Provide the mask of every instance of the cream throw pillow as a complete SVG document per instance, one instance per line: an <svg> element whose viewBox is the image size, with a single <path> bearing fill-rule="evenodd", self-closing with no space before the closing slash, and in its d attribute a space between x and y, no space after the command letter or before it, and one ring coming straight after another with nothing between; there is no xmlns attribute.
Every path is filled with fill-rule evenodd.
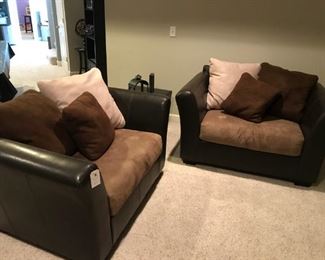
<svg viewBox="0 0 325 260"><path fill-rule="evenodd" d="M102 78L100 70L96 68L94 68L89 71L83 74L70 76L52 80L42 80L37 82L39 88L41 93L55 102L59 109L62 110L78 97L85 92L90 92L94 96L105 112L110 119L112 124L116 128L120 128L124 127L125 123L124 117L118 108L105 83Z"/></svg>
<svg viewBox="0 0 325 260"><path fill-rule="evenodd" d="M246 72L253 76L256 80L261 67L260 63L236 63L225 61L219 60L215 58L210 58L210 67L209 71L210 75L207 99L207 109L221 109L221 104L230 94L239 80L242 74Z"/></svg>

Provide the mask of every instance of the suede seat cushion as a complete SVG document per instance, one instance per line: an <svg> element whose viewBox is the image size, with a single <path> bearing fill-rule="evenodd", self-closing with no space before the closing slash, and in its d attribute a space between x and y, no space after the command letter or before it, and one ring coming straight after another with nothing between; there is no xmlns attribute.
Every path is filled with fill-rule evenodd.
<svg viewBox="0 0 325 260"><path fill-rule="evenodd" d="M240 79L231 93L227 98L221 105L221 107L226 113L237 116L244 119L254 122L261 122L264 115L266 111L272 103L281 92L275 87L261 81L257 80L248 73L243 73Z"/></svg>
<svg viewBox="0 0 325 260"><path fill-rule="evenodd" d="M209 142L253 150L262 152L278 154L290 156L300 156L304 141L304 137L299 125L295 122L283 119L274 118L265 118L265 120L258 124L230 115L224 113L220 110L213 110L208 111L201 124L200 139Z"/></svg>
<svg viewBox="0 0 325 260"><path fill-rule="evenodd" d="M307 99L310 93L315 86L318 80L318 76L295 71L290 71L280 67L272 65L268 63L262 63L260 72L259 73L259 80L263 81L278 88L281 92L281 98L276 101L271 107L270 114L274 115L278 117L299 122L303 114L303 110Z"/></svg>
<svg viewBox="0 0 325 260"><path fill-rule="evenodd" d="M112 216L116 215L137 186L159 157L162 151L162 140L160 135L148 132L125 129L119 129L115 131L115 137L113 142L105 154L95 161L101 173L109 199L111 212Z"/></svg>
<svg viewBox="0 0 325 260"><path fill-rule="evenodd" d="M0 137L16 141L55 152L63 154L71 155L75 152L76 148L71 138L65 128L61 120L61 113L53 101L52 101L38 92L33 90L29 90L16 98L12 100L0 104Z"/></svg>
<svg viewBox="0 0 325 260"><path fill-rule="evenodd" d="M124 127L125 123L124 117L118 108L113 98L109 92L108 88L103 79L100 70L96 68L92 68L92 69L85 73L79 75L75 75L51 80L42 80L37 82L40 92L46 96L51 99L56 103L60 110L62 110L83 93L87 91L91 93L97 100L102 107L105 112L110 119L112 124L116 128L120 128Z"/></svg>
<svg viewBox="0 0 325 260"><path fill-rule="evenodd" d="M62 110L62 117L64 124L78 148L78 149L84 156L90 160L95 160L102 156L109 147L113 140L115 132L110 120L102 108L93 95L88 92L86 92L81 95L69 105Z"/></svg>

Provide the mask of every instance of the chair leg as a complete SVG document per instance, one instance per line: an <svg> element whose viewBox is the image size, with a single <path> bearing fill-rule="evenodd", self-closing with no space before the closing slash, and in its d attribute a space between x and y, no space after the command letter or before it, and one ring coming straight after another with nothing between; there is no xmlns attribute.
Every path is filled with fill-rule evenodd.
<svg viewBox="0 0 325 260"><path fill-rule="evenodd" d="M293 183L297 186L310 187L312 186L312 182L304 182L300 181L296 181Z"/></svg>
<svg viewBox="0 0 325 260"><path fill-rule="evenodd" d="M181 160L186 164L190 165L194 165L197 163L195 162L183 159Z"/></svg>

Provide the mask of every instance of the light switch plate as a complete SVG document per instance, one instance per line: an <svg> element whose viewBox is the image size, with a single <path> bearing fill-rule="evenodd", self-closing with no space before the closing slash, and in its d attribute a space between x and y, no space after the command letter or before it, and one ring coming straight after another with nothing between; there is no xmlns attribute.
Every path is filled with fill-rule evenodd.
<svg viewBox="0 0 325 260"><path fill-rule="evenodd" d="M170 26L169 35L171 37L176 37L176 26Z"/></svg>

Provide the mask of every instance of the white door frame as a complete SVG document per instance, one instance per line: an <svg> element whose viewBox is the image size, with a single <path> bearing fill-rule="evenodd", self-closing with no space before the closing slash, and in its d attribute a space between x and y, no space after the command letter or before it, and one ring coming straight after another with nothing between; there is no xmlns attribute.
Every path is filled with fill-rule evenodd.
<svg viewBox="0 0 325 260"><path fill-rule="evenodd" d="M56 52L57 62L60 67L62 64L61 46L60 44L59 37L57 13L56 9L56 5L55 0L47 0L48 14L49 22L50 40L51 48L55 48Z"/></svg>
<svg viewBox="0 0 325 260"><path fill-rule="evenodd" d="M57 26L59 42L60 46L61 56L61 64L65 71L69 72L68 53L68 46L65 20L65 14L64 1L66 0L55 0L56 7L57 21Z"/></svg>

